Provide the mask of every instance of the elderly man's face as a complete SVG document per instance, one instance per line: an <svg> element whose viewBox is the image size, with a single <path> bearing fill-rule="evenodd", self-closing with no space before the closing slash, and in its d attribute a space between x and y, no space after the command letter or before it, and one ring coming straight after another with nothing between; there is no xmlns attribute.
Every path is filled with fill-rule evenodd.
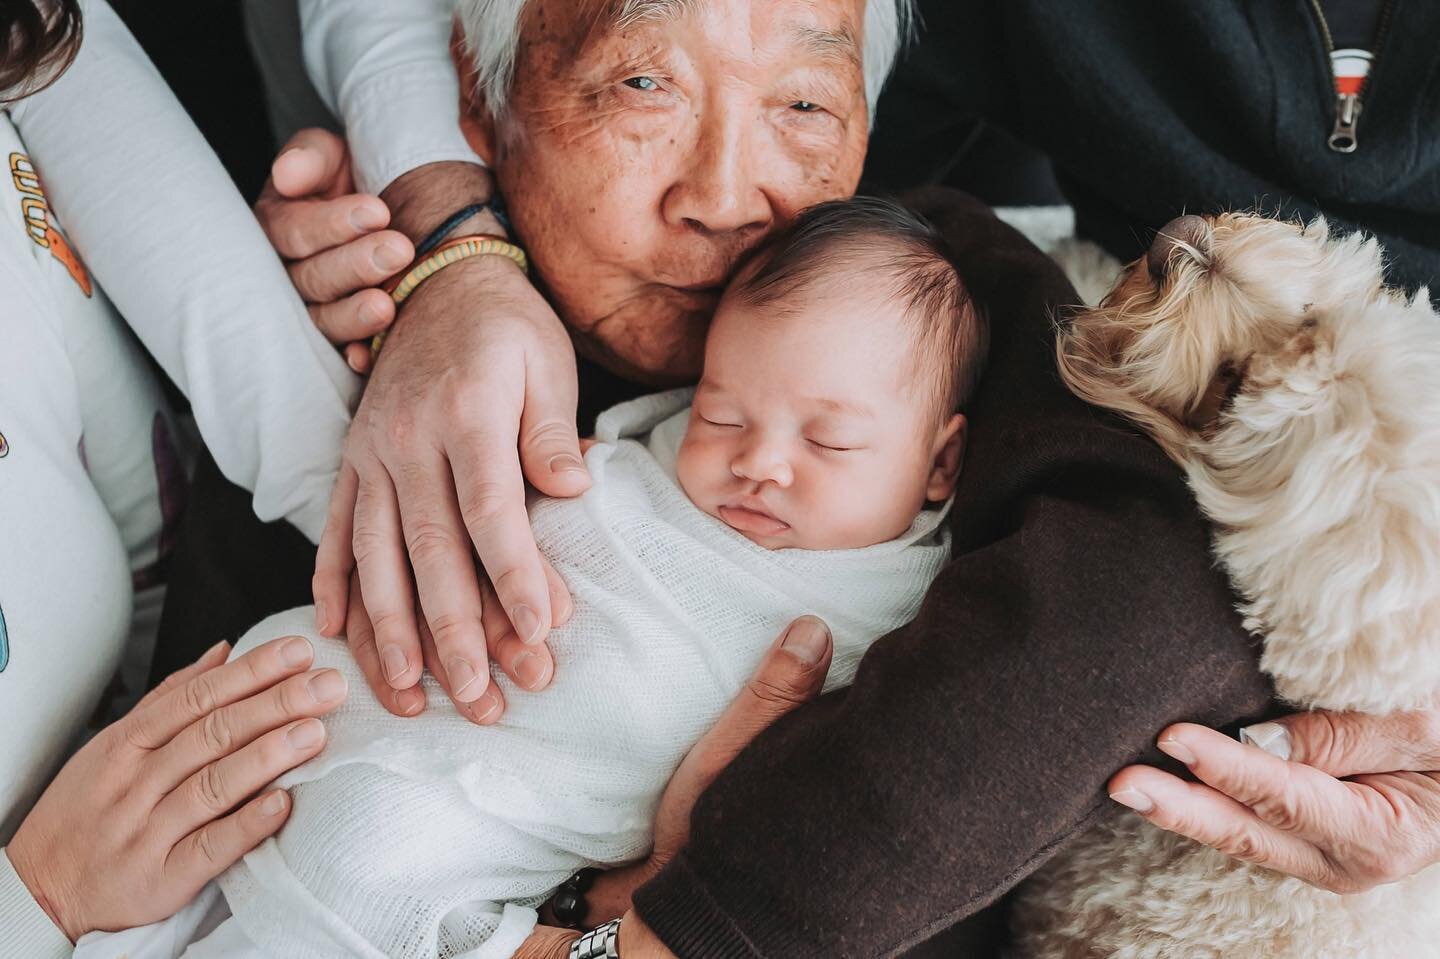
<svg viewBox="0 0 1440 959"><path fill-rule="evenodd" d="M472 111L466 125L476 146L492 163L519 234L560 315L573 328L580 349L620 373L655 383L692 380L699 375L706 327L722 286L737 259L771 230L810 204L852 194L860 173L869 129L860 51L865 0L631 0L627 3L531 0L524 20L509 116L496 126L481 107Z"/></svg>

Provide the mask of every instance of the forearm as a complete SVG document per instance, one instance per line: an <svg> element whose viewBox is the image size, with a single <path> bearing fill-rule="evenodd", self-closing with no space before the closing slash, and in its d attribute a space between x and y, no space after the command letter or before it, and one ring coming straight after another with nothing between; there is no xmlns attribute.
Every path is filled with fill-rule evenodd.
<svg viewBox="0 0 1440 959"><path fill-rule="evenodd" d="M50 88L10 108L43 181L61 225L96 280L151 353L189 399L202 434L226 477L255 493L255 511L266 520L286 517L313 539L321 531L358 382L312 324L283 267L226 172L107 3L88 0L83 48L70 70Z"/></svg>
<svg viewBox="0 0 1440 959"><path fill-rule="evenodd" d="M479 162L458 128L459 82L449 51L453 9L452 0L410 0L404 3L376 3L372 0L299 0L306 66L314 85L328 105L343 120L352 149L356 179L362 191L380 193L401 175L431 163L447 161Z"/></svg>
<svg viewBox="0 0 1440 959"><path fill-rule="evenodd" d="M1081 612L1065 601L1086 594L1073 588L1087 578L1085 536L1059 569L1024 569L1027 559L1014 551L988 552L953 565L914 625L880 642L865 659L853 689L826 697L763 733L695 806L688 849L635 897L636 908L674 951L685 956L885 954L924 940L991 904L1110 807L1103 784L1120 767L1140 759L1161 760L1148 746L1165 724L1182 719L1222 726L1265 709L1269 694L1224 597L1186 624L1162 613L1159 600L1174 596L1177 582L1212 590L1204 547L1188 549L1189 562L1125 585L1125 600ZM1083 518L1055 503L1056 521L1083 530ZM1126 529L1109 529L1099 538L1125 542ZM1140 522L1127 532L1142 537L1155 533Z"/></svg>

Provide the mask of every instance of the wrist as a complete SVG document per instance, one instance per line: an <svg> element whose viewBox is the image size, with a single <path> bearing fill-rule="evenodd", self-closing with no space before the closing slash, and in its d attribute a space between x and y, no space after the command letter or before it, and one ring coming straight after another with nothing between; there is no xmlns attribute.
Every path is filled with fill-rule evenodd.
<svg viewBox="0 0 1440 959"><path fill-rule="evenodd" d="M383 190L380 197L388 206L391 216L390 227L403 233L416 243L420 242L449 216L466 205L488 203L493 197L493 183L490 172L477 164L455 161L444 161L425 165L402 175ZM503 237L509 235L490 210L484 210L457 226L454 235L481 233Z"/></svg>
<svg viewBox="0 0 1440 959"><path fill-rule="evenodd" d="M24 840L24 828L23 824L10 846L4 849L4 853L16 875L35 903L53 925L73 944L88 931L75 910L62 906L62 899L45 873L28 853Z"/></svg>
<svg viewBox="0 0 1440 959"><path fill-rule="evenodd" d="M617 949L620 959L675 959L674 955L633 910L623 917L620 925Z"/></svg>

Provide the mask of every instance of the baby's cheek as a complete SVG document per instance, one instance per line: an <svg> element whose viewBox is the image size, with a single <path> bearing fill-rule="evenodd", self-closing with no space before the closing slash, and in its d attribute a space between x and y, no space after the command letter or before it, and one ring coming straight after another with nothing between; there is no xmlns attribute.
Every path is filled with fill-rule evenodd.
<svg viewBox="0 0 1440 959"><path fill-rule="evenodd" d="M682 490L690 500L702 509L708 510L706 490L712 485L713 481L706 481L710 471L709 462L714 456L707 456L703 443L693 440L687 435L678 452L676 464L677 479Z"/></svg>

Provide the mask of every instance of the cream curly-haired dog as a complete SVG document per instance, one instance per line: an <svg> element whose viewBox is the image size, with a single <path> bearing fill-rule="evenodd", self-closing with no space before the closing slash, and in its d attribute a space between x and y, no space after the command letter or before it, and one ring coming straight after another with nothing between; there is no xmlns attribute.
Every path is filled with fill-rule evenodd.
<svg viewBox="0 0 1440 959"><path fill-rule="evenodd" d="M1440 693L1440 325L1425 290L1409 299L1383 287L1381 249L1359 236L1331 237L1323 220L1301 227L1244 213L1172 220L1147 255L1129 267L1099 307L1079 314L1058 334L1058 366L1069 388L1088 402L1120 413L1151 435L1186 472L1199 505L1214 525L1214 549L1239 597L1247 625L1263 642L1262 664L1282 697L1299 707L1384 712L1429 706ZM1241 863L1124 814L1070 846L1023 887L1015 915L1021 955L1086 959L1102 957L1223 957L1227 959L1413 959L1440 956L1440 870L1431 869L1409 880L1344 897Z"/></svg>

